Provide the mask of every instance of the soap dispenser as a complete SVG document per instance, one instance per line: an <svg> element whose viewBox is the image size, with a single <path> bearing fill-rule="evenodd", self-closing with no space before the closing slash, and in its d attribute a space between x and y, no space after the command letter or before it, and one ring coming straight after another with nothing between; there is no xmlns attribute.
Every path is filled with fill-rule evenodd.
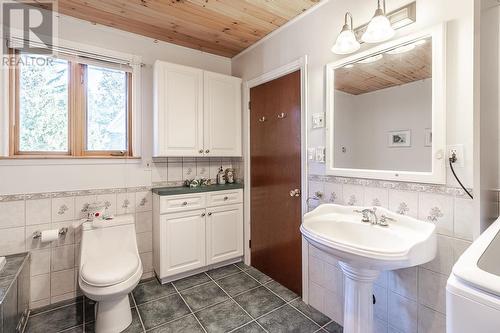
<svg viewBox="0 0 500 333"><path fill-rule="evenodd" d="M222 166L221 166L217 174L216 180L217 184L222 185L226 183L225 174L225 173Z"/></svg>

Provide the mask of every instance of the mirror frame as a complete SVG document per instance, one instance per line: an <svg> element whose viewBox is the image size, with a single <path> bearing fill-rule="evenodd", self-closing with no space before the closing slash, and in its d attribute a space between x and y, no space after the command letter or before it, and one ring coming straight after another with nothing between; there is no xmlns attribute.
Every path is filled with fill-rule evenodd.
<svg viewBox="0 0 500 333"><path fill-rule="evenodd" d="M446 73L446 27L444 23L432 28L424 30L396 39L344 58L326 65L326 170L326 174L343 177L363 178L395 181L446 184ZM338 168L334 167L334 97L335 93L334 70L362 59L412 41L432 37L432 131L433 135L432 150L432 168L430 172L362 169Z"/></svg>

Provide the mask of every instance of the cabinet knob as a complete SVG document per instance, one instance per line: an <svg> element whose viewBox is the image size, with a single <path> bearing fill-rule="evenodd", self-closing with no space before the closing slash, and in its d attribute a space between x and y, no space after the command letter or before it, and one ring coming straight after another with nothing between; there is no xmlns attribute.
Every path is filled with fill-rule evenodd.
<svg viewBox="0 0 500 333"><path fill-rule="evenodd" d="M185 206L189 203L185 201L185 202L182 203L183 206Z"/></svg>
<svg viewBox="0 0 500 333"><path fill-rule="evenodd" d="M223 199L226 201L229 199L226 195Z"/></svg>
<svg viewBox="0 0 500 333"><path fill-rule="evenodd" d="M203 149L200 149L199 152L201 155L203 153Z"/></svg>
<svg viewBox="0 0 500 333"><path fill-rule="evenodd" d="M209 153L210 151L208 148L206 151L205 149L205 153Z"/></svg>
<svg viewBox="0 0 500 333"><path fill-rule="evenodd" d="M211 216L212 214L212 212L210 212L209 211L208 216Z"/></svg>
<svg viewBox="0 0 500 333"><path fill-rule="evenodd" d="M205 215L207 214L203 213L202 212L201 217L205 217Z"/></svg>

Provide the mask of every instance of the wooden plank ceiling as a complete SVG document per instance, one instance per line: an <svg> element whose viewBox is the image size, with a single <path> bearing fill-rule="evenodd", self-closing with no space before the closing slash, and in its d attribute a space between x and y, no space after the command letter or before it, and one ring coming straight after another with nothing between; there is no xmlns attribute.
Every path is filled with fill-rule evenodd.
<svg viewBox="0 0 500 333"><path fill-rule="evenodd" d="M81 19L135 33L163 41L227 57L232 57L306 10L317 4L321 0L58 0L58 9L60 13Z"/></svg>
<svg viewBox="0 0 500 333"><path fill-rule="evenodd" d="M413 50L398 54L390 54L384 53L381 59L371 63L355 63L353 67L347 68L343 67L335 70L335 89L351 94L357 95L404 84L425 79L432 77L432 44L429 38L425 44L416 46Z"/></svg>

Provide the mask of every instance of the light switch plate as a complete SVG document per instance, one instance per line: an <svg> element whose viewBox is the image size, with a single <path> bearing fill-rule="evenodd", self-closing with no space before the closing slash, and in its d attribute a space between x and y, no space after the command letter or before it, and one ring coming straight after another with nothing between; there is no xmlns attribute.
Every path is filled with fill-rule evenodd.
<svg viewBox="0 0 500 333"><path fill-rule="evenodd" d="M314 160L315 158L316 149L314 148L308 148L307 151L308 160Z"/></svg>
<svg viewBox="0 0 500 333"><path fill-rule="evenodd" d="M324 163L325 161L325 147L318 147L316 148L315 157L315 161L320 163Z"/></svg>
<svg viewBox="0 0 500 333"><path fill-rule="evenodd" d="M321 128L325 127L325 113L314 113L312 116L312 128L316 129L317 128Z"/></svg>

